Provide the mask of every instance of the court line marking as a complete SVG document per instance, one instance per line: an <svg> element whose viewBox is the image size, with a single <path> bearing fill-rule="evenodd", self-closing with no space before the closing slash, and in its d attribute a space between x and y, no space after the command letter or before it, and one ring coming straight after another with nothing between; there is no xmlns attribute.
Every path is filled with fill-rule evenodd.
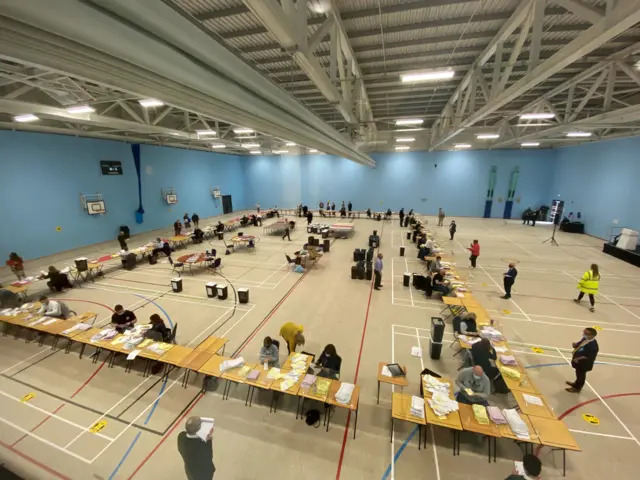
<svg viewBox="0 0 640 480"><path fill-rule="evenodd" d="M599 436L603 437L620 439L625 440L634 440L634 438L602 433L583 431L581 430L569 429L570 432L583 434L590 435Z"/></svg>
<svg viewBox="0 0 640 480"><path fill-rule="evenodd" d="M484 268L485 267L481 266L480 267L483 271L493 282L498 288L501 292L506 293L503 289L495 280ZM510 298L509 301L515 305L520 311L527 319L527 320L531 321L531 319L522 309L513 299L514 298Z"/></svg>
<svg viewBox="0 0 640 480"><path fill-rule="evenodd" d="M395 480L395 431L393 431L391 437L391 445L390 449L391 457L391 480ZM395 364L395 327L396 326L392 325L391 352L391 362ZM395 386L393 383L391 386L392 392L392 397L395 391Z"/></svg>
<svg viewBox="0 0 640 480"><path fill-rule="evenodd" d="M182 279L205 284L210 282L212 278L201 278L193 275L191 276L181 276ZM261 287L261 282L257 281L242 280L243 283L252 284L247 286L254 288L272 289L273 283L268 283L269 287ZM148 273L141 271L135 271L136 274L166 279L170 279L166 276L159 274L152 273ZM126 281L131 281L135 282L139 280L132 279ZM110 277L116 280L121 277ZM127 280L122 278L121 280ZM235 280L234 278L229 280ZM132 272L126 272L129 273L134 273ZM277 271L273 273L277 273Z"/></svg>
<svg viewBox="0 0 640 480"><path fill-rule="evenodd" d="M262 288L262 284L263 286L272 276L281 271L282 267L288 265L288 263L284 263L279 266L277 270L276 270L272 273L264 280L260 283L259 283L257 288ZM272 289L276 287L271 288Z"/></svg>

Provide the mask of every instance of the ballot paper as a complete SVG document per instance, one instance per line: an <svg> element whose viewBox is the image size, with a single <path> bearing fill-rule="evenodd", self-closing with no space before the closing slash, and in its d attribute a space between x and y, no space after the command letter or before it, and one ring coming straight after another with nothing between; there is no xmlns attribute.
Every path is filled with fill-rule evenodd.
<svg viewBox="0 0 640 480"><path fill-rule="evenodd" d="M220 371L223 372L240 366L244 364L245 361L243 357L240 357L236 359L231 359L223 361L220 366Z"/></svg>
<svg viewBox="0 0 640 480"><path fill-rule="evenodd" d="M508 348L504 346L494 346L495 351L499 353L504 353L508 351Z"/></svg>
<svg viewBox="0 0 640 480"><path fill-rule="evenodd" d="M514 461L514 469L516 474L524 476L525 474L526 476L526 471L525 471L523 462L521 461Z"/></svg>
<svg viewBox="0 0 640 480"><path fill-rule="evenodd" d="M486 407L475 403L472 407L475 418L480 425L489 425L490 423Z"/></svg>
<svg viewBox="0 0 640 480"><path fill-rule="evenodd" d="M526 403L531 405L544 406L544 404L541 398L536 396L528 395L530 394L523 393L522 396Z"/></svg>
<svg viewBox="0 0 640 480"><path fill-rule="evenodd" d="M267 375L267 378L272 380L278 378L278 377L280 374L280 369L275 367L270 369Z"/></svg>
<svg viewBox="0 0 640 480"><path fill-rule="evenodd" d="M384 365L381 372L382 375L388 377L393 377L392 373L386 365Z"/></svg>
<svg viewBox="0 0 640 480"><path fill-rule="evenodd" d="M43 325L49 325L54 323L59 320L56 318L51 318L43 323Z"/></svg>
<svg viewBox="0 0 640 480"><path fill-rule="evenodd" d="M207 442L207 437L213 429L214 425L214 419L206 417L201 417L201 424L200 428L196 434L200 438L204 441Z"/></svg>
<svg viewBox="0 0 640 480"><path fill-rule="evenodd" d="M48 317L41 317L29 323L29 326L34 326L39 324L42 323L47 320Z"/></svg>
<svg viewBox="0 0 640 480"><path fill-rule="evenodd" d="M422 349L419 347L413 346L411 350L411 355L420 358L422 358Z"/></svg>
<svg viewBox="0 0 640 480"><path fill-rule="evenodd" d="M78 330L83 331L87 330L88 329L92 327L89 324L79 323L63 331L62 334L66 335Z"/></svg>
<svg viewBox="0 0 640 480"><path fill-rule="evenodd" d="M132 350L134 351L130 352L126 359L130 361L135 359L137 356L141 351L142 350Z"/></svg>

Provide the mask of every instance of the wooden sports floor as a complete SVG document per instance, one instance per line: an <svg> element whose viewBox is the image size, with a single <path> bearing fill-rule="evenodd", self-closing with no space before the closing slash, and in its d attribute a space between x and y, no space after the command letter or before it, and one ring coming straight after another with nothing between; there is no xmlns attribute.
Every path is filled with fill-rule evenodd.
<svg viewBox="0 0 640 480"><path fill-rule="evenodd" d="M175 441L189 415L215 417L214 452L217 479L248 479L275 477L282 479L493 479L506 477L523 452L512 440L498 440L498 463L487 463L486 440L472 434L462 434L461 456L452 456L452 433L440 428L430 428L427 449L419 450L413 425L397 421L394 437L390 437L391 386L383 385L376 405L376 370L379 361L405 363L410 383L405 393L419 394L419 373L424 367L454 378L460 363L448 346L453 334L448 324L441 360L429 359L430 318L439 314L443 304L401 284L403 272L422 272L414 244L408 241L398 221L385 222L357 219L353 238L335 241L315 268L303 274L293 273L284 258L306 243L307 233L300 218L291 242L263 234L261 228L244 228L245 233L261 236L254 254L241 249L223 258L221 276L202 271L184 274L184 291L174 294L168 284L175 275L164 260L152 266L145 262L131 271L108 267L103 277L59 295L73 310L98 312L98 322L107 323L115 303L133 310L144 324L152 313L159 313L167 323L178 324L177 343L194 346L212 334L230 339L225 351L255 363L264 335L277 337L280 326L287 321L302 323L307 341L304 350L319 354L326 343L334 343L343 361L340 379L361 385L357 438L353 439L354 417L337 408L328 432L295 419L296 399L285 397L276 413L269 413L270 391L256 394L252 407L245 406L246 385L232 386L229 400L222 400L223 383L212 382L209 391L201 395L202 377L191 376L187 389L181 387L182 371L173 372L165 383L158 374L144 379L139 369L126 374L122 357L109 369L103 354L92 364L91 350L80 360L76 346L69 353L9 335L0 337L0 461L30 479L186 479ZM640 397L640 277L638 269L601 253L602 241L584 235L556 234L559 247L542 242L552 235L550 225L524 226L518 221L459 218L457 240L449 241L447 229L435 227L435 218L424 217L458 270L470 274L470 288L500 326L534 382L572 431L583 452L567 452L567 478L637 478L636 455L640 454L640 421L637 413ZM584 326L599 327L600 356L582 394L565 393L565 380L574 380L569 362L572 342L578 339ZM371 230L378 229L384 258L383 289L375 292L370 281L350 279L353 249L365 248ZM595 313L588 312L588 302L574 304L577 280L591 263L599 263L603 277ZM51 264L63 267L80 255L92 258L119 250L115 241L28 262L27 273L31 275ZM232 292L228 300L207 299L204 285L211 280L251 289L249 304L235 304ZM511 301L501 299L502 274L509 259L518 260L519 274ZM541 449L544 479L562 478L562 453ZM465 247L474 239L480 240L481 252L477 269L470 271ZM136 247L170 231L135 236L129 243ZM218 239L202 245L191 245L179 253L212 247L224 251ZM99 420L107 423L98 435L87 429ZM423 359L410 355L414 345L423 348ZM582 419L585 414L598 418L597 426ZM503 406L506 400L497 395L491 402ZM2 270L2 284L10 279L10 273ZM281 363L286 358L285 344L281 345ZM34 287L29 294L37 299L39 289ZM200 224L216 223L212 217ZM407 255L398 255L403 244Z"/></svg>

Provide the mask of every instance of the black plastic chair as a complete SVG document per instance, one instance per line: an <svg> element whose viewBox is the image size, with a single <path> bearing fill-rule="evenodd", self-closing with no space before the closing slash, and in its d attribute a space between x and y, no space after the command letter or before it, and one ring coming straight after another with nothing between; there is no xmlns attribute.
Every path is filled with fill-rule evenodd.
<svg viewBox="0 0 640 480"><path fill-rule="evenodd" d="M178 323L175 323L171 331L171 333L168 343L176 344L176 337L178 325Z"/></svg>
<svg viewBox="0 0 640 480"><path fill-rule="evenodd" d="M212 265L210 267L214 273L221 268L221 263L222 259L220 258L216 258Z"/></svg>

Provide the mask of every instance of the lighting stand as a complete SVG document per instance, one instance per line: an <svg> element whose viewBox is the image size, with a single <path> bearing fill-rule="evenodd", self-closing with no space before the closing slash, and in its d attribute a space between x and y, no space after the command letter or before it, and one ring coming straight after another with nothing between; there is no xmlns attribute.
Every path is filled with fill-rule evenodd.
<svg viewBox="0 0 640 480"><path fill-rule="evenodd" d="M557 225L554 221L554 226L553 230L552 235L551 237L547 239L542 242L543 244L549 242L551 243L551 245L559 246L558 242L555 239L555 235L557 227Z"/></svg>

